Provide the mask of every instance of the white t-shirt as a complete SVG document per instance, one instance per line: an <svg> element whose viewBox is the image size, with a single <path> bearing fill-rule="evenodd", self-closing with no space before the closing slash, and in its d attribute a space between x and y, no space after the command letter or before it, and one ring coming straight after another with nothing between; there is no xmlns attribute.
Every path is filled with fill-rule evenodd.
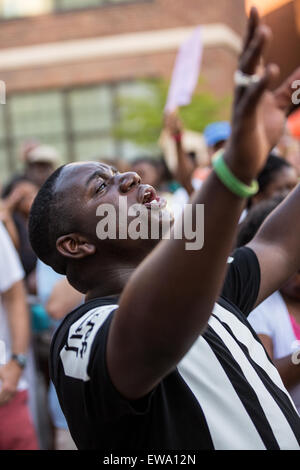
<svg viewBox="0 0 300 470"><path fill-rule="evenodd" d="M5 346L6 363L9 359L11 354L11 339L7 313L3 306L1 295L3 293L10 289L15 283L23 279L24 275L24 272L13 244L6 230L0 221L0 340L4 342ZM21 378L18 385L18 390L22 390L28 387L23 376Z"/></svg>
<svg viewBox="0 0 300 470"><path fill-rule="evenodd" d="M181 187L175 191L173 195L171 204L171 208L174 214L175 220L181 215L185 205L189 203L190 196L189 195L185 188ZM204 183L198 179L193 179L192 181L192 185L195 191L196 191L200 190L201 186Z"/></svg>
<svg viewBox="0 0 300 470"><path fill-rule="evenodd" d="M175 218L175 220L180 216L184 208L185 204L188 204L190 198L188 193L185 188L181 187L174 192L174 193L172 197L170 209L172 210ZM193 179L192 182L193 187L195 191L201 190L200 189L202 185L204 183L198 179ZM249 210L245 209L244 209L240 217L239 223L242 223L247 216Z"/></svg>
<svg viewBox="0 0 300 470"><path fill-rule="evenodd" d="M256 333L268 336L272 339L273 345L273 351L274 359L279 359L292 354L299 348L299 342L298 342L293 329L287 307L280 293L277 291L263 302L254 310L251 313L248 318L249 321ZM300 415L300 384L289 391Z"/></svg>

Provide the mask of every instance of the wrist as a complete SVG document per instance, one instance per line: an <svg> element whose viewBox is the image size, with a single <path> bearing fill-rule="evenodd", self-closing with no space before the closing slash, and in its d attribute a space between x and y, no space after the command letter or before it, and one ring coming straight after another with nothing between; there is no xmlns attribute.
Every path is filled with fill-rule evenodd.
<svg viewBox="0 0 300 470"><path fill-rule="evenodd" d="M256 180L257 174L257 173L253 171L253 169L248 168L244 165L240 163L236 160L239 160L233 156L235 155L230 151L224 151L224 155L223 157L224 161L230 170L235 176L237 178L242 182L247 185L250 185L255 178Z"/></svg>
<svg viewBox="0 0 300 470"><path fill-rule="evenodd" d="M27 356L24 354L17 354L13 353L11 356L11 362L15 363L22 371L26 366L27 360Z"/></svg>
<svg viewBox="0 0 300 470"><path fill-rule="evenodd" d="M241 178L240 173L238 178L236 167L234 173L234 167L233 165L230 167L225 160L224 155L225 151L221 150L216 153L212 159L212 165L215 172L219 179L228 190L240 198L246 199L255 195L259 191L259 186L257 180L253 179L248 182L249 177L245 172L244 179Z"/></svg>
<svg viewBox="0 0 300 470"><path fill-rule="evenodd" d="M182 141L182 134L179 130L178 132L172 134L172 137L174 141L178 144L180 144Z"/></svg>

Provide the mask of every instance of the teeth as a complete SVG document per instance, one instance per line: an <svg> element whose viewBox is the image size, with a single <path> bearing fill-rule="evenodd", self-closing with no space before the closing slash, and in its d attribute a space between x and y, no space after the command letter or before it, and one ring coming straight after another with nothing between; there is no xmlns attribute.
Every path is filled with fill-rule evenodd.
<svg viewBox="0 0 300 470"><path fill-rule="evenodd" d="M144 195L144 203L147 203L151 197L152 194L151 191L146 191Z"/></svg>
<svg viewBox="0 0 300 470"><path fill-rule="evenodd" d="M151 209L156 210L160 210L160 204L157 200L153 200L152 202L151 200L150 206L151 204Z"/></svg>

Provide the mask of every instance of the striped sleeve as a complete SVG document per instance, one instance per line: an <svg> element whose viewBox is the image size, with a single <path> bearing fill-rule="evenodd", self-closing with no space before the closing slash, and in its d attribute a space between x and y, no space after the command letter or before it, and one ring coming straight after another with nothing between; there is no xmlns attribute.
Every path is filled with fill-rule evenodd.
<svg viewBox="0 0 300 470"><path fill-rule="evenodd" d="M221 296L233 303L244 315L248 316L255 306L260 286L260 269L258 261L254 251L247 247L243 247L238 249L233 253L232 257L225 280Z"/></svg>

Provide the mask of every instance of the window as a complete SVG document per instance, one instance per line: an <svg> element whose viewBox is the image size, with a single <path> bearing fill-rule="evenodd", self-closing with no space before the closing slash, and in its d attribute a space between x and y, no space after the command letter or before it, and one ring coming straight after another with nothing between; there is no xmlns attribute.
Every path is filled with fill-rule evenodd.
<svg viewBox="0 0 300 470"><path fill-rule="evenodd" d="M64 10L80 8L91 7L98 6L102 4L107 3L106 0L55 0L55 8L59 10Z"/></svg>
<svg viewBox="0 0 300 470"><path fill-rule="evenodd" d="M133 0L12 0L0 0L0 17L6 19L31 16L50 13L54 11L64 11L76 9L91 8L110 4L127 3Z"/></svg>
<svg viewBox="0 0 300 470"><path fill-rule="evenodd" d="M35 138L44 143L55 146L62 155L66 155L66 145L65 141L66 125L64 118L63 102L61 92L57 91L39 93L15 95L9 98L7 103L9 115L10 129L9 128L10 136L9 140L10 144L10 154L13 160L15 168L21 163L19 157L20 148L23 142L30 139Z"/></svg>
<svg viewBox="0 0 300 470"><path fill-rule="evenodd" d="M147 132L149 131L144 129L144 123L141 122L139 110L135 109L134 118L133 116L126 121L123 119L124 115L124 103L122 104L123 100L125 100L125 109L127 100L132 98L137 99L142 98L143 100L147 99L150 103L158 98L153 93L153 88L141 80L140 82L126 82L118 85L116 92L117 101L119 105L118 109L119 117L122 121L123 127L126 122L126 128L125 134L130 135L134 130L134 133ZM120 144L121 153L124 158L131 159L138 157L150 157L158 154L159 150L156 144L144 146L143 145L139 145L131 140L123 138ZM125 120L126 118L126 112L125 114Z"/></svg>
<svg viewBox="0 0 300 470"><path fill-rule="evenodd" d="M6 105L0 105L0 180L3 184L9 174L17 170L23 164L20 160L20 152L21 146L26 140L36 139L44 144L53 145L59 151L61 163L73 161L100 159L131 158L149 154L149 150L137 146L130 141L116 138L113 131L115 125L119 123L122 115L119 99L124 93L139 96L142 92L147 93L146 87L134 82L128 82L117 84L104 84L78 88L31 93L20 93L6 97Z"/></svg>
<svg viewBox="0 0 300 470"><path fill-rule="evenodd" d="M86 8L104 5L108 4L127 3L133 0L54 0L55 5L55 9L60 10L68 10L75 9Z"/></svg>
<svg viewBox="0 0 300 470"><path fill-rule="evenodd" d="M53 4L53 0L12 0L0 0L0 16L5 19L14 18L18 17L31 16L48 13L52 10Z"/></svg>

